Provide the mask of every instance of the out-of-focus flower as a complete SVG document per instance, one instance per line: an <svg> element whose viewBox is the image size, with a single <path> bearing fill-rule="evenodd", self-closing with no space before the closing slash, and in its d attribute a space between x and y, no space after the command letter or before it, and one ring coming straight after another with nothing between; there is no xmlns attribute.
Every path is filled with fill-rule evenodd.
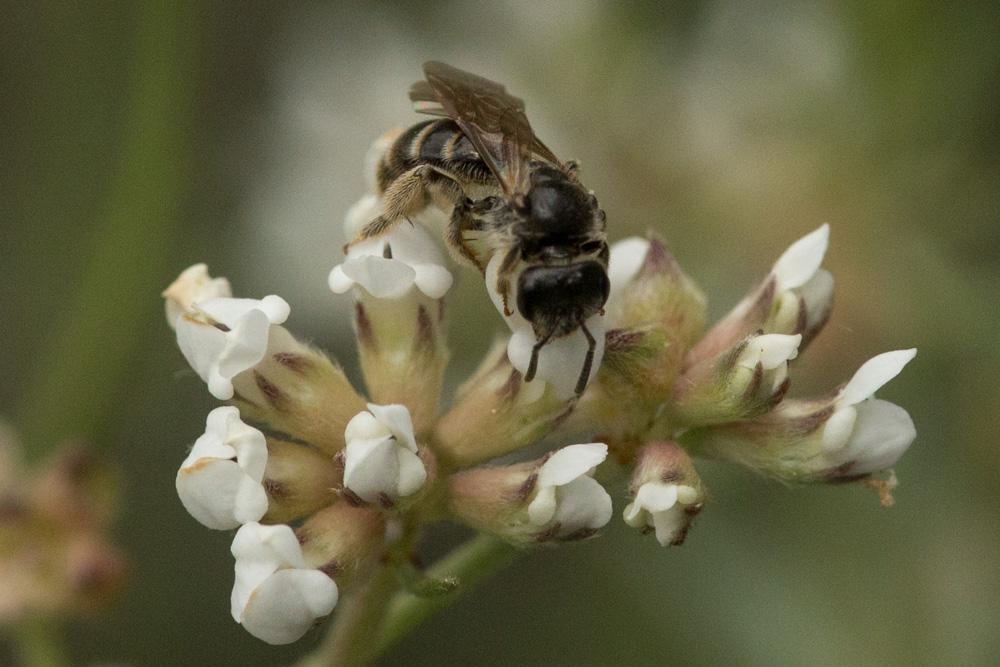
<svg viewBox="0 0 1000 667"><path fill-rule="evenodd" d="M199 437L177 473L176 487L183 505L193 517L207 527L215 529L231 529L251 521L258 521L267 512L268 500L262 482L268 454L264 434L240 421L239 410L234 407L219 407L208 414L205 434Z"/></svg>

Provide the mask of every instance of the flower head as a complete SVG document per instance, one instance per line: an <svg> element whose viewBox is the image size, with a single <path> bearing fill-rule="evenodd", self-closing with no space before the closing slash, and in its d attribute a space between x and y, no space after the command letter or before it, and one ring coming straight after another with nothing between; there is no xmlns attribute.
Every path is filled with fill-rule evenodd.
<svg viewBox="0 0 1000 667"><path fill-rule="evenodd" d="M214 529L231 529L247 522L259 520L267 511L268 501L262 482L268 455L264 434L240 421L239 410L234 407L218 407L208 415L205 433L197 439L194 446L177 473L176 485L181 501L190 514L205 526Z"/></svg>
<svg viewBox="0 0 1000 667"><path fill-rule="evenodd" d="M264 526L255 522L244 524L236 533L231 550L235 560L235 582L231 597L231 612L235 621L256 637L270 644L287 644L300 639L316 620L331 613L338 600L337 584L325 573L307 566L298 540L290 527L285 525Z"/></svg>

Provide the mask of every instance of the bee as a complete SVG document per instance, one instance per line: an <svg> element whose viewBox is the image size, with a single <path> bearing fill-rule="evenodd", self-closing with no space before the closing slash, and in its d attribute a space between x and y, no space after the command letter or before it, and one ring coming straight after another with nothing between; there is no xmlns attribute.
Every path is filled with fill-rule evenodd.
<svg viewBox="0 0 1000 667"><path fill-rule="evenodd" d="M509 304L512 278L517 275L515 308L531 325L536 339L524 380L530 382L536 374L539 350L550 341L581 329L589 345L576 387L576 395L583 393L592 370L596 341L584 322L593 315L602 314L609 292L606 216L594 195L580 183L575 162L562 162L535 136L525 114L524 103L498 83L433 60L424 64L425 79L414 84L408 93L418 112L438 117L415 125L399 134L376 164L376 187L384 202L381 215L363 226L354 242L378 236L432 204L451 214L445 237L452 254L484 272L491 256L500 256L495 285L507 317L512 314ZM469 243L469 232L480 242L478 250Z"/></svg>

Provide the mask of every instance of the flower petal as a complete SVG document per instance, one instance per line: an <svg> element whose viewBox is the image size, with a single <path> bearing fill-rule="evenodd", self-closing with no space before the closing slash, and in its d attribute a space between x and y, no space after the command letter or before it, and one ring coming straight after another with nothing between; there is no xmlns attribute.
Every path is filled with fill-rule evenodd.
<svg viewBox="0 0 1000 667"><path fill-rule="evenodd" d="M883 353L865 362L841 391L837 401L841 405L854 405L871 396L881 387L899 374L906 364L916 356L916 348L904 350L899 350Z"/></svg>
<svg viewBox="0 0 1000 667"><path fill-rule="evenodd" d="M582 476L557 489L558 503L552 521L560 523L560 533L564 535L573 533L581 529L598 529L607 524L613 513L611 498L603 487L591 477Z"/></svg>
<svg viewBox="0 0 1000 667"><path fill-rule="evenodd" d="M366 411L362 411L355 415L348 423L345 429L345 441L360 440L382 439L387 438L393 435L391 429L379 420L371 413Z"/></svg>
<svg viewBox="0 0 1000 667"><path fill-rule="evenodd" d="M651 513L663 512L673 507L678 502L678 485L674 484L655 483L649 482L641 485L636 494L635 502L647 511Z"/></svg>
<svg viewBox="0 0 1000 667"><path fill-rule="evenodd" d="M381 405L369 403L366 407L376 419L389 429L396 438L400 445L404 446L412 452L416 452L417 448L412 421L409 411L405 406L397 404Z"/></svg>
<svg viewBox="0 0 1000 667"><path fill-rule="evenodd" d="M796 358L802 338L801 334L790 335L776 334L762 334L751 338L748 342L738 361L740 365L752 370L759 362L764 370L772 370L789 360Z"/></svg>
<svg viewBox="0 0 1000 667"><path fill-rule="evenodd" d="M412 267L402 262L378 256L367 255L348 259L340 266L343 274L362 287L375 298L386 299L395 299L403 297L411 288L414 284L416 273Z"/></svg>
<svg viewBox="0 0 1000 667"><path fill-rule="evenodd" d="M418 491L426 481L427 475L426 469L422 461L416 453L401 447L395 447L398 459L398 479L397 492L399 497L406 497Z"/></svg>
<svg viewBox="0 0 1000 667"><path fill-rule="evenodd" d="M850 474L863 474L877 472L893 466L911 445L917 435L912 419L906 410L899 406L883 400L875 399L856 405L857 417L847 448L846 455L856 463L850 469Z"/></svg>
<svg viewBox="0 0 1000 667"><path fill-rule="evenodd" d="M379 440L353 440L348 442L345 449L345 462L344 485L367 502L375 502L381 493L394 495L398 487L400 461L396 454L397 447L393 439L386 438Z"/></svg>
<svg viewBox="0 0 1000 667"><path fill-rule="evenodd" d="M338 601L338 590L335 582L324 573L313 569L286 569L274 573L253 590L241 615L241 624L252 635L270 644L278 645L291 643L302 637L317 619L331 613Z"/></svg>
<svg viewBox="0 0 1000 667"><path fill-rule="evenodd" d="M818 270L823 260L828 246L829 236L829 225L825 224L814 231L793 243L782 255L773 266L772 274L775 278L778 293L795 288L806 283Z"/></svg>
<svg viewBox="0 0 1000 667"><path fill-rule="evenodd" d="M553 453L540 468L537 484L541 487L564 485L587 473L606 459L608 450L606 444L600 443L588 443L571 445L560 449Z"/></svg>
<svg viewBox="0 0 1000 667"><path fill-rule="evenodd" d="M243 525L236 533L230 551L236 559L234 585L231 596L231 612L235 621L240 622L243 610L253 590L273 573L282 568L306 568L298 540L290 526L284 525L264 526L255 522L250 522Z"/></svg>
<svg viewBox="0 0 1000 667"><path fill-rule="evenodd" d="M611 295L619 294L626 289L627 285L639 272L646 258L651 243L646 239L638 237L629 237L611 245L608 272ZM609 295L609 301L613 298Z"/></svg>

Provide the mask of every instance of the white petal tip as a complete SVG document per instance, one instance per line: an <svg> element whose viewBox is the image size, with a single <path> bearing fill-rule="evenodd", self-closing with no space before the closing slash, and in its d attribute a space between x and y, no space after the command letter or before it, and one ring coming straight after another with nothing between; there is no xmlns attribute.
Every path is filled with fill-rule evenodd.
<svg viewBox="0 0 1000 667"><path fill-rule="evenodd" d="M825 224L817 229L796 241L784 252L774 265L772 273L776 281L779 292L802 286L817 272L823 260L828 247L829 237L829 225Z"/></svg>

